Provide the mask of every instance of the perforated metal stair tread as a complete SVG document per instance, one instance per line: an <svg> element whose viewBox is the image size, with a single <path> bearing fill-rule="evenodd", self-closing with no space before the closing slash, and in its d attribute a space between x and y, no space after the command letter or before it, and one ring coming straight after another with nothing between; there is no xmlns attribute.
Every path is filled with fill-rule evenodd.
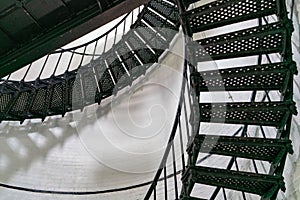
<svg viewBox="0 0 300 200"><path fill-rule="evenodd" d="M129 49L125 42L119 42L117 45L117 47L115 49L120 57L127 70L130 74L132 79L135 79L141 75L145 73L145 66L142 65L135 56L133 52Z"/></svg>
<svg viewBox="0 0 300 200"><path fill-rule="evenodd" d="M147 23L152 26L150 27L155 27L166 28L173 29L175 30L176 28L177 27L164 19L165 18L166 18L166 17L157 15L157 14L149 10L143 17L143 20L147 22ZM164 18L163 18L161 17L165 17Z"/></svg>
<svg viewBox="0 0 300 200"><path fill-rule="evenodd" d="M284 49L286 42L286 38L290 36L286 27L292 24L289 20L286 22L280 22L274 23L267 25L242 30L205 39L199 40L193 43L189 44L189 48L194 54L195 60L198 62L213 60L225 59L241 57L257 55L264 54L277 53L281 53Z"/></svg>
<svg viewBox="0 0 300 200"><path fill-rule="evenodd" d="M197 95L200 95L200 90L201 92L216 91L241 91L264 90L278 90L284 93L286 90L289 78L291 73L295 74L297 70L294 62L290 63L283 62L277 63L260 65L248 66L233 68L214 70L200 72L196 72L191 75L192 83Z"/></svg>
<svg viewBox="0 0 300 200"><path fill-rule="evenodd" d="M226 136L214 135L196 135L192 143L189 147L187 151L191 160L192 165L195 165L196 163L199 152L204 153L214 154L244 158L259 160L270 161L268 162L278 163L287 152L293 153L292 145L291 144L291 140L285 139L269 139L265 138L243 137Z"/></svg>
<svg viewBox="0 0 300 200"><path fill-rule="evenodd" d="M31 98L30 93L31 90L35 88L30 84L22 81L21 82L13 84L6 83L2 84L0 89L5 94L1 95L3 99L0 100L1 103L3 103L1 107L1 118L3 118L6 114L7 118L14 120L12 119L14 119L19 117L24 111L28 106L28 100Z"/></svg>
<svg viewBox="0 0 300 200"><path fill-rule="evenodd" d="M196 183L209 185L214 186L223 187L229 189L260 195L265 198L271 197L275 192L279 189L285 190L284 184L282 176L270 175L259 174L248 172L235 171L231 170L213 168L196 166L190 166L185 173L182 178L185 183L189 183L192 186ZM186 195L190 195L191 190L192 192L193 187L190 187L188 191L186 191Z"/></svg>
<svg viewBox="0 0 300 200"><path fill-rule="evenodd" d="M149 10L145 15L144 14L143 21L144 21L152 27L158 32L165 38L168 40L169 40L174 37L174 36L177 32L178 29L177 28L176 24L172 24L166 21L166 20L159 16L155 13Z"/></svg>
<svg viewBox="0 0 300 200"><path fill-rule="evenodd" d="M293 32L293 26L286 9L286 0L214 0L210 1L188 0L179 0L181 19L184 33L195 41L187 41L187 47L186 52L190 62L186 65L190 73L190 85L194 93L190 99L191 109L190 119L191 133L195 138L189 138L187 151L188 155L187 164L182 179L181 200L198 200L197 193L209 199L226 199L239 198L246 199L259 195L261 199L276 199L280 189L285 191L284 183L282 175L285 161L288 153L293 153L291 142L288 138L290 133L292 114L298 114L295 105L292 99L293 77L297 72L297 68L292 59L291 33ZM199 134L201 128L208 126L215 127L214 123L225 124L238 124L240 128L230 136L214 135L207 129L207 135ZM228 99L227 102L220 102L220 99L206 99L210 92L214 94L225 94L233 92L234 102ZM230 161L222 166L217 166L213 161L223 157ZM221 69L208 68L212 61L217 61ZM242 167L244 162L251 163L251 167L246 169ZM257 164L262 164L265 170L261 171ZM250 64L250 60L256 60L258 64ZM248 127L257 129L254 134ZM206 154L198 160L199 153ZM249 94L249 100L244 100L245 95ZM245 66L236 64L245 62ZM206 167L196 165L203 163ZM209 60L209 64L201 63ZM242 92L243 96L239 96L238 92ZM200 70L204 67L207 71ZM266 130L272 130L266 134ZM253 194L249 196L243 193ZM229 190L238 191L233 193ZM243 137L238 135L242 133Z"/></svg>
<svg viewBox="0 0 300 200"><path fill-rule="evenodd" d="M167 47L168 49L168 45L164 39L145 24L143 22L139 22L137 27L136 31L141 38L145 41L147 41L147 45L148 45L155 51L157 55L160 55Z"/></svg>
<svg viewBox="0 0 300 200"><path fill-rule="evenodd" d="M34 92L32 104L27 111L31 113L28 115L35 116L39 116L40 118L44 118L47 112L47 104L48 100L47 100L49 97L49 92L48 87L45 83L45 85L41 87Z"/></svg>
<svg viewBox="0 0 300 200"><path fill-rule="evenodd" d="M186 12L183 17L185 17L189 23L192 31L194 33L227 25L235 23L249 20L258 18L269 15L276 14L277 11L276 6L278 5L277 0L267 0L263 1L259 0L223 0L221 1L215 1L211 3L202 6ZM188 3L194 2L196 1L188 1Z"/></svg>
<svg viewBox="0 0 300 200"><path fill-rule="evenodd" d="M115 48L113 48L111 52L110 50L110 54L106 55L105 58L106 62L108 66L108 71L109 69L110 73L112 76L115 83L115 90L119 90L131 84L131 82L130 78L125 69L125 67L118 58L118 56L115 52Z"/></svg>
<svg viewBox="0 0 300 200"><path fill-rule="evenodd" d="M287 118L291 113L296 114L295 104L292 102L242 102L238 103L200 103L200 122L220 123L239 124L258 125L271 126L278 127L286 123Z"/></svg>
<svg viewBox="0 0 300 200"><path fill-rule="evenodd" d="M148 48L136 34L132 31L125 36L125 40L134 52L140 58L143 63L155 63L157 60L158 59L156 55Z"/></svg>
<svg viewBox="0 0 300 200"><path fill-rule="evenodd" d="M174 24L178 24L179 22L179 14L177 9L173 9L177 6L175 4L168 2L170 3L168 3L164 1L150 1L148 5L150 8L154 10L161 15L165 17L169 20L173 22Z"/></svg>

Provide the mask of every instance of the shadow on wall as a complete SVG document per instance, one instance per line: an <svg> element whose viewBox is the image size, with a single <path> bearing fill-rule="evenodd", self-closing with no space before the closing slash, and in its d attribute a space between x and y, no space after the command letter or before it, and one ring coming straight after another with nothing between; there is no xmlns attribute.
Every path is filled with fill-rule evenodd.
<svg viewBox="0 0 300 200"><path fill-rule="evenodd" d="M80 114L84 119L83 127L87 127L95 124L98 117L105 117L111 110L111 101L114 100L114 106L122 102L121 100L131 95L133 90L137 89L147 81L152 70L156 69L157 65L154 66L146 76L139 77L133 87L128 88L116 96L108 98L102 101L100 108L95 104L90 106L95 109L95 113L97 117L90 115L89 110L91 109L84 109L84 111L77 110L66 114L64 117L58 116L47 117L43 123L40 119L34 120L27 120L21 125L17 122L2 122L0 125L0 183L4 183L9 182L12 177L19 172L25 173L29 170L31 165L35 164L47 159L49 153L54 149L60 146L62 147L71 139L78 136L74 115Z"/></svg>
<svg viewBox="0 0 300 200"><path fill-rule="evenodd" d="M58 146L63 146L67 141L69 139L73 137L78 137L72 112L66 114L64 117L58 116L47 117L43 123L40 119L34 120L27 120L21 125L17 122L2 122L0 125L0 182L8 182L13 175L20 170L27 171L33 163L47 158L47 154L53 149ZM100 104L104 104L101 109L97 109L97 115L105 116L109 111L111 106L109 103L112 99L110 97ZM95 123L95 118L89 117L87 112L83 112L84 114L85 122L84 126L88 126ZM123 96L118 94L118 97L113 97L117 100ZM124 94L128 96L128 91ZM80 112L79 110L74 112Z"/></svg>
<svg viewBox="0 0 300 200"><path fill-rule="evenodd" d="M76 136L76 132L74 127L70 125L71 119L69 115L62 119L60 118L50 118L43 122L38 122L34 120L26 121L23 125L19 125L19 123L9 122L3 122L0 127L1 127L0 134L0 176L2 182L7 181L19 170L28 170L32 164L36 161L46 159L48 153L54 148L60 145L63 146L66 141L70 138Z"/></svg>

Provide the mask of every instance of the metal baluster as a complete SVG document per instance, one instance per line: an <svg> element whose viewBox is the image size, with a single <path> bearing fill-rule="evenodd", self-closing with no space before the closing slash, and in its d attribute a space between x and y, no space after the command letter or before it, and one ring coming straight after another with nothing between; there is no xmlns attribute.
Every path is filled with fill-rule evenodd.
<svg viewBox="0 0 300 200"><path fill-rule="evenodd" d="M53 71L52 75L55 75L57 69L61 60L63 53L64 52L61 52L58 60L54 69L54 73Z"/></svg>
<svg viewBox="0 0 300 200"><path fill-rule="evenodd" d="M126 35L125 34L126 28L126 18L123 23L124 23L123 32L122 36ZM133 11L132 10L132 12L133 12Z"/></svg>
<svg viewBox="0 0 300 200"><path fill-rule="evenodd" d="M117 33L117 28L115 28L115 32L113 45L115 45L116 41Z"/></svg>
<svg viewBox="0 0 300 200"><path fill-rule="evenodd" d="M172 150L173 166L174 181L175 195L175 199L177 200L178 198L178 190L177 177L176 162L175 151L174 146L174 142L172 145Z"/></svg>
<svg viewBox="0 0 300 200"><path fill-rule="evenodd" d="M40 78L44 70L50 55L51 54L48 54L42 68L37 79L41 79Z"/></svg>
<svg viewBox="0 0 300 200"><path fill-rule="evenodd" d="M105 53L106 47L107 46L108 34L105 36L105 41L103 50L102 54Z"/></svg>
<svg viewBox="0 0 300 200"><path fill-rule="evenodd" d="M81 67L83 62L84 58L86 52L87 46L85 46L84 49L81 59L80 63L78 67Z"/></svg>
<svg viewBox="0 0 300 200"><path fill-rule="evenodd" d="M237 171L240 171L239 168L238 164L237 159L236 157L232 157L234 158L234 161ZM244 192L241 192L244 200L246 200L246 197Z"/></svg>
<svg viewBox="0 0 300 200"><path fill-rule="evenodd" d="M228 200L227 199L225 188L222 188L224 200Z"/></svg>
<svg viewBox="0 0 300 200"><path fill-rule="evenodd" d="M131 26L134 22L134 12L132 12L131 22Z"/></svg>
<svg viewBox="0 0 300 200"><path fill-rule="evenodd" d="M98 91L101 92L101 88L98 81L101 79L98 77L97 78L97 74L95 68L92 64L93 63L96 52L96 51L98 44L98 39L95 43L94 49L93 51L93 55L91 60L91 64L94 75L95 80L97 87ZM100 99L101 100L100 98L98 103L100 103Z"/></svg>
<svg viewBox="0 0 300 200"><path fill-rule="evenodd" d="M290 15L290 19L293 19L294 10L295 4L295 0L292 0L291 8Z"/></svg>
<svg viewBox="0 0 300 200"><path fill-rule="evenodd" d="M66 71L67 73L69 70L73 59L75 52L74 54L74 50L72 50L72 54L67 68Z"/></svg>
<svg viewBox="0 0 300 200"><path fill-rule="evenodd" d="M180 135L179 133L180 138L180 142L181 154L182 170L183 174L185 171L185 157L184 153L185 154L184 150L183 137L182 129L181 125L181 121L179 118L179 131Z"/></svg>
<svg viewBox="0 0 300 200"><path fill-rule="evenodd" d="M32 64L31 62L27 69L22 79L21 78L21 82L25 81L25 79L28 74L28 73L32 66ZM9 76L10 78L11 73Z"/></svg>
<svg viewBox="0 0 300 200"><path fill-rule="evenodd" d="M164 173L164 188L165 190L164 189L165 200L168 200L168 190L167 179L167 175L166 166L164 166L164 171L163 169Z"/></svg>
<svg viewBox="0 0 300 200"><path fill-rule="evenodd" d="M183 99L184 111L185 123L186 129L188 140L188 145L191 141L191 137L189 128L188 119L187 111L185 99Z"/></svg>
<svg viewBox="0 0 300 200"><path fill-rule="evenodd" d="M265 132L262 126L260 126L260 129L262 133L264 139L265 138L266 138Z"/></svg>

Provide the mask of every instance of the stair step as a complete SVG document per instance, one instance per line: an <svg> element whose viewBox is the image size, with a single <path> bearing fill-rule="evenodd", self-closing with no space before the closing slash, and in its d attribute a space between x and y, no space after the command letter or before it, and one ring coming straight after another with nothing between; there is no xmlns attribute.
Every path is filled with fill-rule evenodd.
<svg viewBox="0 0 300 200"><path fill-rule="evenodd" d="M212 135L196 135L193 141L189 147L187 151L189 155L190 161L190 165L195 165L196 163L199 152L213 154L237 157L251 159L268 161L277 164L279 163L286 152L293 153L292 145L291 144L291 140L287 139L269 139L265 138L243 137L226 136Z"/></svg>
<svg viewBox="0 0 300 200"><path fill-rule="evenodd" d="M49 99L48 115L58 115L63 113L64 111L65 94L65 91L64 84L60 84L64 81L62 77L61 79L63 80L57 80L57 83L53 83L51 87ZM79 83L80 83L80 81L76 81ZM79 90L82 91L82 89Z"/></svg>
<svg viewBox="0 0 300 200"><path fill-rule="evenodd" d="M124 66L122 64L117 55L114 51L110 51L110 53L106 55L105 56L106 61L108 66L108 70L110 71L113 78L116 84L115 87L116 87L115 90L119 90L126 86L131 84L131 79L127 73Z"/></svg>
<svg viewBox="0 0 300 200"><path fill-rule="evenodd" d="M94 103L95 103L95 99L96 91L98 91L97 81L98 83L98 81L92 67L88 67L84 68L79 72L82 79L83 94L84 106L90 105Z"/></svg>
<svg viewBox="0 0 300 200"><path fill-rule="evenodd" d="M175 25L177 24L173 24L169 23L166 19L164 19L156 14L157 13L152 12L149 10L148 12L144 14L142 19L148 24L161 34L165 38L170 41L174 36L177 32L178 28L179 27Z"/></svg>
<svg viewBox="0 0 300 200"><path fill-rule="evenodd" d="M0 84L0 118L0 122L5 119L6 116L9 111L10 107L11 107L16 96L15 92L16 90L14 86L15 84L19 84L19 82L4 82Z"/></svg>
<svg viewBox="0 0 300 200"><path fill-rule="evenodd" d="M138 24L137 22L136 32L141 36L144 41L147 41L147 43L156 53L156 55L158 55L162 54L165 49L168 48L169 43L161 37L149 27L145 24L143 22L139 22Z"/></svg>
<svg viewBox="0 0 300 200"><path fill-rule="evenodd" d="M49 103L49 95L50 95L49 91L48 86L47 86L39 88L35 91L34 98L33 100L30 108L29 111L31 115L37 118L42 118L47 114L47 110L45 109L49 106L47 106Z"/></svg>
<svg viewBox="0 0 300 200"><path fill-rule="evenodd" d="M241 91L264 90L278 90L284 93L287 88L287 85L291 74L294 74L298 71L294 62L289 63L285 62L279 62L281 63L276 63L260 65L248 66L234 68L215 70L206 71L202 72L196 72L191 75L192 84L195 89L197 95L199 96L200 92L217 91Z"/></svg>
<svg viewBox="0 0 300 200"><path fill-rule="evenodd" d="M23 82L14 82L14 84L5 83L1 89L1 90L5 90L3 94L2 92L0 103L1 102L5 103L1 109L2 110L1 115L2 115L1 120L5 119L4 116L8 119L13 121L17 120L21 120L24 114L24 110L28 107L28 101L30 100L31 96L31 92L32 88L30 84Z"/></svg>
<svg viewBox="0 0 300 200"><path fill-rule="evenodd" d="M237 124L258 125L269 126L280 127L284 126L289 115L297 113L295 105L293 102L241 102L237 103L200 103L200 122L221 123Z"/></svg>
<svg viewBox="0 0 300 200"><path fill-rule="evenodd" d="M61 83L66 85L64 86L65 90L65 107L66 111L76 110L77 109L81 109L82 107L82 91L80 82L76 81L77 75L77 71L71 71L64 74L64 81Z"/></svg>
<svg viewBox="0 0 300 200"><path fill-rule="evenodd" d="M188 22L190 26L192 32L194 33L227 25L240 22L258 18L274 14L277 14L277 0L263 0L265 1L257 0L223 0L221 1L215 1L211 3L202 6L186 12L182 15ZM193 0L192 1L188 1L188 3L194 2Z"/></svg>
<svg viewBox="0 0 300 200"><path fill-rule="evenodd" d="M142 63L146 64L147 63L154 63L156 62L158 58L157 57L141 40L134 32L135 31L131 31L129 34L128 32L124 38L136 55L138 56Z"/></svg>
<svg viewBox="0 0 300 200"><path fill-rule="evenodd" d="M274 175L268 175L237 171L222 169L211 168L207 167L193 166L189 166L186 171L182 178L184 184L189 186L185 191L185 195L190 195L191 192L195 183L203 184L225 188L244 192L249 193L260 195L264 198L269 198L279 189L285 190L285 188L282 176Z"/></svg>
<svg viewBox="0 0 300 200"><path fill-rule="evenodd" d="M250 56L264 54L276 53L280 53L285 50L286 40L290 36L286 27L292 22L288 20L286 23L280 22L274 23L267 25L242 30L209 38L196 41L189 45L189 47L194 54L195 60L198 62L241 57Z"/></svg>
<svg viewBox="0 0 300 200"><path fill-rule="evenodd" d="M97 91L96 95L98 99L98 103L101 99L103 99L109 96L113 93L114 87L114 83L110 74L108 70L100 66L97 68L96 69L96 75L100 89L100 91ZM105 65L103 60L101 60L101 62L104 66Z"/></svg>
<svg viewBox="0 0 300 200"><path fill-rule="evenodd" d="M176 26L170 23L166 20L167 19L165 16L165 19L155 13L149 10L144 14L142 19L148 23L148 24L152 26L150 27L157 28L155 27L170 29L176 30L177 29Z"/></svg>
<svg viewBox="0 0 300 200"><path fill-rule="evenodd" d="M127 45L123 42L119 42L116 46L116 50L121 59L131 76L133 80L134 80L141 75L145 73L145 66L141 65L141 64L135 56L130 50Z"/></svg>
<svg viewBox="0 0 300 200"><path fill-rule="evenodd" d="M149 7L154 10L161 15L165 17L169 20L173 22L175 24L179 23L179 15L178 8L177 10L175 4L173 4L173 5L165 1L161 0L157 0L153 1L153 0L148 3L148 7Z"/></svg>

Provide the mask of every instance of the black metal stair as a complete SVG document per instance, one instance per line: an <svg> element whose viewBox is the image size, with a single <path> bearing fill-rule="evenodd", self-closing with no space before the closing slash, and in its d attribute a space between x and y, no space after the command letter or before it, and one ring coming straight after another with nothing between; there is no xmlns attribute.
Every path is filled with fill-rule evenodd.
<svg viewBox="0 0 300 200"><path fill-rule="evenodd" d="M283 93L286 91L288 84L290 73L295 74L297 71L295 63L279 62L281 63L275 63L259 65L238 67L225 69L197 72L192 73L191 75L193 87L195 88L196 94L198 97L200 94L200 92L219 91L242 91L265 90L278 90Z"/></svg>
<svg viewBox="0 0 300 200"><path fill-rule="evenodd" d="M190 28L193 33L215 28L235 23L249 20L278 13L277 7L280 5L278 0L267 0L263 1L259 0L223 0L221 1L216 1L183 13L183 16L189 24ZM198 1L191 0L187 0L187 4L193 3Z"/></svg>
<svg viewBox="0 0 300 200"><path fill-rule="evenodd" d="M187 59L192 58L196 63L211 60L232 59L255 55L259 57L257 65L221 69L198 72L196 68L191 72L191 88L196 91L196 95L189 103L200 109L199 113L191 113L190 122L192 126L192 134L196 136L189 141L188 154L188 166L183 169L181 200L203 200L190 194L196 183L204 184L259 195L267 199L275 199L279 189L285 190L282 173L287 153L292 153L291 141L288 139L291 117L296 111L295 105L292 100L292 80L296 70L295 63L291 60L290 40L292 29L292 23L285 16L282 0L225 0L212 2L189 11L186 10L189 4L197 2L197 0L176 0L186 6L180 15L174 0L152 0L145 7L129 31L108 51L77 70L69 71L57 76L53 75L47 79L33 81L29 82L5 81L0 84L0 122L4 120L13 120L22 121L33 118L42 118L52 115L63 115L67 112L83 108L93 103L101 103L101 100L112 95L117 91L132 84L135 79L144 74L149 67L158 60L160 56L169 45L179 27L181 19L187 35L191 36L195 33L253 19L261 19L254 27L195 41L186 45ZM229 157L236 158L246 158L255 161L269 161L272 165L269 174L239 171L236 165L237 171L233 170L231 165L225 169L217 169L216 166L206 167L196 166L197 159L199 152ZM253 91L254 98L257 90L266 91L266 97L269 90L277 90L281 92L280 101L268 101L256 102L253 97L251 102L219 103L204 103L198 102L201 92L220 91ZM212 123L218 123L243 125L244 131L241 137L231 136L199 135L199 126L201 122ZM262 129L266 126L278 128L274 138L247 137L247 125L255 125ZM261 55L265 55L277 52L281 60L274 63L263 64ZM269 24L263 22L262 17L275 14L278 20ZM172 149L174 164L174 173L176 175L175 150ZM166 176L165 174L165 198L168 194ZM163 170L167 174L167 166L162 166L158 171ZM176 121L180 121L180 114L178 110ZM190 128L186 121L185 128ZM194 63L189 63L192 69ZM174 184L177 184L175 175ZM160 180L158 175L155 180Z"/></svg>
<svg viewBox="0 0 300 200"><path fill-rule="evenodd" d="M276 163L280 162L283 156L286 152L293 153L291 142L291 140L287 139L269 139L265 138L245 137L228 136L212 135L196 135L192 143L187 150L190 160L190 165L196 165L197 158L199 153L205 153L237 157L251 159L267 161L272 163Z"/></svg>
<svg viewBox="0 0 300 200"><path fill-rule="evenodd" d="M278 175L268 175L237 171L231 170L212 168L196 166L189 166L182 179L184 183L188 185L183 193L189 195L194 187L195 183L211 185L244 192L260 195L264 198L270 198L279 188L285 190L284 182L283 181L283 177Z"/></svg>
<svg viewBox="0 0 300 200"><path fill-rule="evenodd" d="M156 54L160 55L164 50L164 49L168 47L169 46L165 43L165 39L160 36L149 27L145 24L142 22L141 22L135 27L138 35L145 41L147 41L147 44L154 50Z"/></svg>
<svg viewBox="0 0 300 200"><path fill-rule="evenodd" d="M288 19L284 1L276 0L226 0L203 3L198 7L190 9L189 5L201 1L191 0L178 0L181 10L181 18L185 32L190 38L187 42L187 56L190 61L188 65L190 70L190 83L195 93L192 104L192 111L190 121L194 138L190 138L189 145L187 149L188 157L188 163L182 178L183 185L180 200L200 200L200 197L190 195L196 183L217 187L208 199L215 199L222 188L224 190L220 198L227 199L225 188L241 192L243 199L247 199L244 193L259 195L264 199L275 199L279 190L285 190L282 174L287 153L293 153L291 142L288 138L289 134L289 127L292 115L297 113L292 97L292 79L297 70L291 56L291 34L293 30L292 22ZM213 102L207 103L200 102L202 93L217 92L234 92L252 92L249 98L250 103L242 101L217 103ZM200 127L214 123L242 125L242 136L220 136L213 134L202 135ZM220 157L225 156L232 159L224 169L218 169L216 164L207 162L206 167L200 166L203 160L198 160L199 153L210 154L204 158L214 155ZM244 59L257 56L257 64L249 66L228 67L228 63L237 60L239 64ZM217 64L227 63L222 69L202 71L201 67L206 65L205 61L221 60ZM249 159L253 162L254 173L250 168L245 171L239 171L237 158ZM255 163L265 161L272 163L268 174L260 174ZM253 125L264 137L253 136L249 138L248 125ZM265 135L264 126L276 127L272 139ZM272 90L278 92L279 100L275 101L270 98L268 93ZM197 39L196 33L215 34L202 39ZM256 97L258 92L266 94L259 103ZM247 21L247 29L241 29L238 23ZM277 55L279 59L273 62L270 58L270 54ZM271 15L274 20L269 22L267 16ZM197 192L201 192L201 187L197 187ZM222 34L217 34L217 30L221 30ZM232 170L235 165L236 171Z"/></svg>
<svg viewBox="0 0 300 200"><path fill-rule="evenodd" d="M297 113L295 105L293 102L241 102L237 103L199 103L200 115L200 122L221 123L237 124L258 125L269 126L280 127L287 123L285 122L291 114L295 114Z"/></svg>
<svg viewBox="0 0 300 200"><path fill-rule="evenodd" d="M115 49L122 61L130 75L130 76L133 80L140 76L140 75L145 74L146 69L144 65L141 65L141 64L135 56L133 52L132 53L124 41L123 43L120 41Z"/></svg>
<svg viewBox="0 0 300 200"><path fill-rule="evenodd" d="M148 7L154 10L159 14L163 16L169 20L173 23L175 24L179 24L179 15L178 11L175 10L176 4L173 3L175 2L169 1L150 1Z"/></svg>
<svg viewBox="0 0 300 200"><path fill-rule="evenodd" d="M286 21L282 22L278 22L262 26L246 29L217 36L196 41L197 44L190 45L190 48L194 50L194 55L196 62L199 62L213 60L225 59L241 57L265 54L277 53L281 53L285 50L286 40L289 37L291 37L287 28L291 26L291 21Z"/></svg>

